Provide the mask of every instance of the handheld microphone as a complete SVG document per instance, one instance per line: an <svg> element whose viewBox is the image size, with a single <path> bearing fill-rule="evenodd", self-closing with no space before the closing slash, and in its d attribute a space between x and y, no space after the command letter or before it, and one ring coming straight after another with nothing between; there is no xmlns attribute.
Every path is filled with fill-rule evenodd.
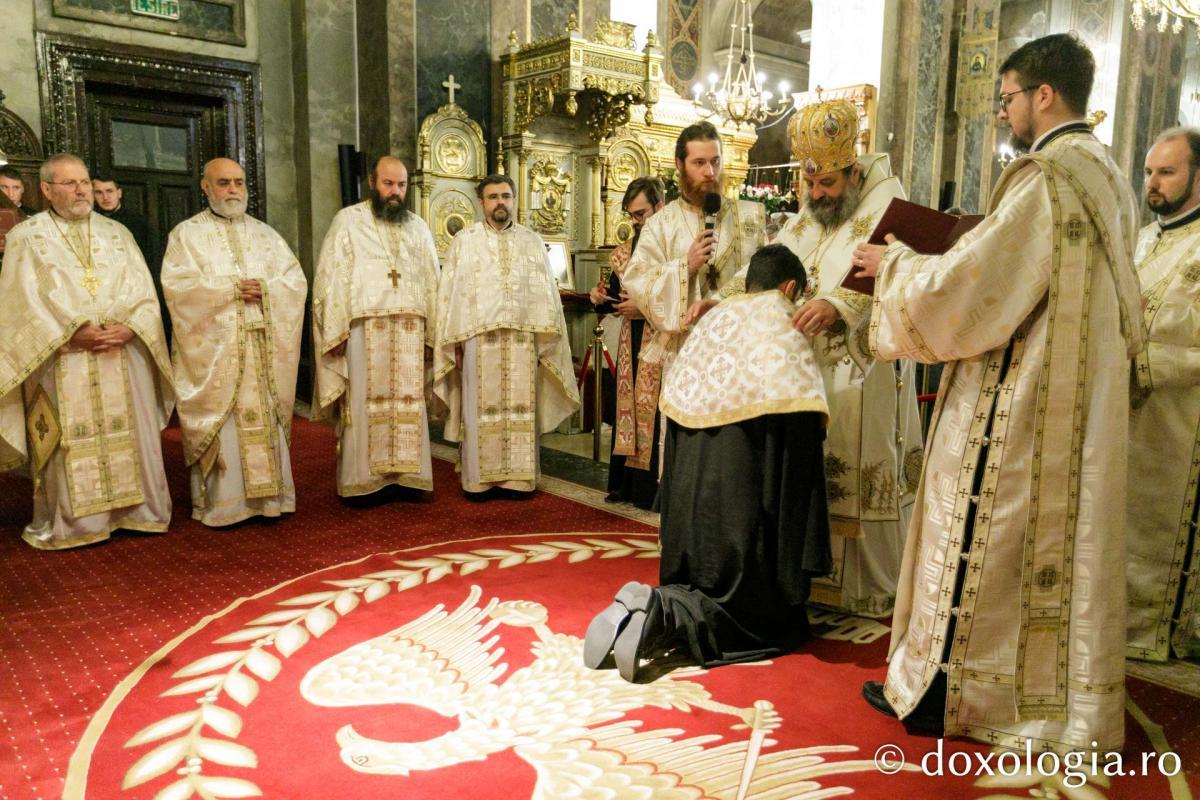
<svg viewBox="0 0 1200 800"><path fill-rule="evenodd" d="M712 230L716 227L717 216L720 210L721 200L721 196L715 192L711 192L706 194L703 201L704 230Z"/></svg>
<svg viewBox="0 0 1200 800"><path fill-rule="evenodd" d="M709 192L704 197L702 210L704 215L704 230L710 230L715 229L721 203L721 196L714 192ZM707 262L709 265L706 276L707 287L712 291L716 291L718 279L717 270L712 266L713 254L710 255Z"/></svg>

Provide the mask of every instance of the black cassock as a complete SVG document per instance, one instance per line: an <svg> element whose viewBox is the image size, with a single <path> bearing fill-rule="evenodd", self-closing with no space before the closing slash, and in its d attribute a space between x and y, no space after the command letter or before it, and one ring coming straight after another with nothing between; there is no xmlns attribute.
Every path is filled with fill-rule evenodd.
<svg viewBox="0 0 1200 800"><path fill-rule="evenodd" d="M832 567L823 457L824 415L813 411L762 416L718 427L691 430L668 418L660 495L662 551L659 592L667 630L673 630L672 642L704 667L767 658L792 650L809 637L809 627L805 608L812 578L828 574Z"/></svg>

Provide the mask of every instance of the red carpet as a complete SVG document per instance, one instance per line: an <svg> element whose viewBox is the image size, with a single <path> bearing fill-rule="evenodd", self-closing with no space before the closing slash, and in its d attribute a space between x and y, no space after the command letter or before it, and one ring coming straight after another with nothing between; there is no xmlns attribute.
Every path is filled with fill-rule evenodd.
<svg viewBox="0 0 1200 800"><path fill-rule="evenodd" d="M626 579L654 580L652 529L552 495L477 505L462 500L450 465L435 461L436 498L430 503L398 501L371 507L348 507L335 499L332 481L333 440L328 430L297 420L293 457L301 507L292 518L215 533L190 521L182 474L175 476L176 524L163 537L121 536L105 545L60 553L35 552L17 538L28 513L28 483L6 477L0 502L3 603L0 798L51 798L63 794L71 753L79 746L68 797L104 798L265 797L532 797L536 783L546 797L622 797L735 797L743 773L755 797L1009 797L1132 798L1172 797L1167 779L1154 775L1064 788L1064 776L1000 779L879 773L872 762L878 747L893 742L911 765L936 748L936 739L906 737L898 724L869 710L857 696L862 680L881 676L886 640L874 623L839 620L808 648L773 664L678 672L647 686L626 686L610 671L590 672L578 667L577 645L589 619ZM1130 696L1183 756L1185 772L1200 773L1200 701L1131 679ZM437 606L488 609L492 599L502 603L472 622L491 630L449 629L458 616L410 624ZM729 712L771 702L779 727L756 737ZM1132 715L1127 720L1126 763L1155 747ZM947 741L944 753L979 759L987 748ZM347 725L368 740L343 751L337 733ZM400 628L371 652L345 652ZM167 463L179 464L178 443L168 441Z"/></svg>

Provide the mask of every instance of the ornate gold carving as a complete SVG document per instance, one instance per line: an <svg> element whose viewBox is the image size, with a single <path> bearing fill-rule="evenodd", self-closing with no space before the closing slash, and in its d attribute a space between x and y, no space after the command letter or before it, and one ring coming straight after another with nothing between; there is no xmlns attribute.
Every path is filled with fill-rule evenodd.
<svg viewBox="0 0 1200 800"><path fill-rule="evenodd" d="M642 165L633 153L626 151L618 155L611 161L610 172L611 179L610 188L623 189L642 173Z"/></svg>
<svg viewBox="0 0 1200 800"><path fill-rule="evenodd" d="M463 138L453 133L448 133L439 140L435 153L436 165L444 172L455 175L464 174L469 161L468 145Z"/></svg>
<svg viewBox="0 0 1200 800"><path fill-rule="evenodd" d="M566 228L566 211L567 199L571 191L572 177L561 171L557 163L548 159L534 164L530 171L531 191L537 195L531 217L532 225L538 231L545 234L556 234L564 232Z"/></svg>
<svg viewBox="0 0 1200 800"><path fill-rule="evenodd" d="M646 67L644 61L638 56L623 57L623 56L600 53L585 52L583 56L583 64L585 68L602 70L640 77L644 75Z"/></svg>
<svg viewBox="0 0 1200 800"><path fill-rule="evenodd" d="M444 256L454 235L460 230L474 222L475 208L471 198L461 191L454 189L442 193L434 199L431 228L434 235L435 243L439 256Z"/></svg>
<svg viewBox="0 0 1200 800"><path fill-rule="evenodd" d="M601 17L596 20L591 41L595 43L630 50L634 48L636 26L632 24Z"/></svg>

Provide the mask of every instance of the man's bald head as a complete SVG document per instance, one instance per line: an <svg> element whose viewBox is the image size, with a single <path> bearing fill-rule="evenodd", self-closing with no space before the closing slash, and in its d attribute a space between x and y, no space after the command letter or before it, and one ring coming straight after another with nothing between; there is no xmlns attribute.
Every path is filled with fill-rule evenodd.
<svg viewBox="0 0 1200 800"><path fill-rule="evenodd" d="M206 163L201 181L201 187L209 201L210 208L220 216L232 219L240 218L246 211L247 201L244 170L238 162L228 158L215 158Z"/></svg>
<svg viewBox="0 0 1200 800"><path fill-rule="evenodd" d="M406 204L408 184L407 168L401 160L385 154L376 161L369 176L372 211L378 219L393 223L403 223L407 217Z"/></svg>

